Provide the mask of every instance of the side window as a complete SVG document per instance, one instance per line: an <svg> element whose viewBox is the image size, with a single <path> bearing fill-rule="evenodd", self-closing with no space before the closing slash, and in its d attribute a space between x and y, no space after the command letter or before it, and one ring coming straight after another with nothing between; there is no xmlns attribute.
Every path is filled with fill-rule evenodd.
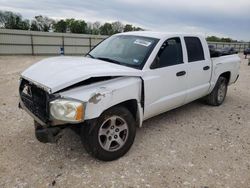
<svg viewBox="0 0 250 188"><path fill-rule="evenodd" d="M159 58L158 60L158 64L157 68L169 66L175 65L183 63L183 56L181 43L180 38L171 38L164 42L161 48L158 53L157 58Z"/></svg>
<svg viewBox="0 0 250 188"><path fill-rule="evenodd" d="M202 45L200 39L196 37L184 37L185 42L187 50L188 60L188 62L193 62L198 61L205 60L204 55L204 53Z"/></svg>

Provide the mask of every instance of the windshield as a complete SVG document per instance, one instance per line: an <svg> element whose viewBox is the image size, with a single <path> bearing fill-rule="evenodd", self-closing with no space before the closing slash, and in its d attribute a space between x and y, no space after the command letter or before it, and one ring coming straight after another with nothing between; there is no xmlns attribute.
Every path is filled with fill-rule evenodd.
<svg viewBox="0 0 250 188"><path fill-rule="evenodd" d="M102 42L91 51L87 55L92 58L99 59L110 62L139 69L142 69L149 56L159 39L138 36L126 35L116 35L110 37Z"/></svg>

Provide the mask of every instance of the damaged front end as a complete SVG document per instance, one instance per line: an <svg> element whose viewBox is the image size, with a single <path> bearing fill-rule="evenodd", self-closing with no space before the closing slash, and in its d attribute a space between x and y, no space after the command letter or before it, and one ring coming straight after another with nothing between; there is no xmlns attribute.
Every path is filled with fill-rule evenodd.
<svg viewBox="0 0 250 188"><path fill-rule="evenodd" d="M20 80L19 94L20 96L19 107L26 111L34 120L36 138L41 142L47 143L50 142L56 142L60 138L60 134L61 130L65 128L72 124L76 124L82 122L84 117L84 104L80 101L72 99L67 99L63 98L58 94L49 94L45 89L40 87L25 79ZM74 113L74 104L78 104L75 114Z"/></svg>
<svg viewBox="0 0 250 188"><path fill-rule="evenodd" d="M95 121L103 112L111 107L132 99L138 103L136 108L140 112L138 118L140 127L142 120L142 107L140 103L141 101L141 79L137 77L106 76L104 77L93 77L62 89L54 93L51 92L39 84L27 79L22 78L20 82L19 94L20 96L20 102L19 106L27 112L35 121L35 134L37 139L41 142L47 143L50 142L56 142L61 136L61 130L68 127L79 132L81 126L87 126L89 121Z"/></svg>

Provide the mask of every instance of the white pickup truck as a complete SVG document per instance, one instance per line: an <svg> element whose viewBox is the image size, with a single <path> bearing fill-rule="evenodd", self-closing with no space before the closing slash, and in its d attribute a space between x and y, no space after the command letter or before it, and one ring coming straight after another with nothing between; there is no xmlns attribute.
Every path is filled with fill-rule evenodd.
<svg viewBox="0 0 250 188"><path fill-rule="evenodd" d="M114 35L103 41L93 49L84 57L56 57L45 59L33 65L21 74L19 91L20 95L20 107L29 113L34 119L36 138L42 142L54 142L60 137L62 128L71 127L79 132L86 150L98 159L107 161L116 159L124 155L133 144L136 133L136 127L141 127L144 120L178 107L200 98L204 97L208 104L218 106L222 104L226 96L227 86L235 82L239 76L240 58L236 55L231 55L211 58L207 42L202 36L186 34L174 34L151 32L128 32Z"/></svg>

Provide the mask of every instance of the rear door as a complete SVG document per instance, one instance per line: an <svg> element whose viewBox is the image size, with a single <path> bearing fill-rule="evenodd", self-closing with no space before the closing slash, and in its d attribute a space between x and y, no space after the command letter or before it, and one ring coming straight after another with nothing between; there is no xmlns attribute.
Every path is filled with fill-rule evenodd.
<svg viewBox="0 0 250 188"><path fill-rule="evenodd" d="M183 61L183 47L181 43L181 39L179 37L175 37L166 40L162 45L156 57L154 62L149 70L147 70L143 76L145 91L145 111L144 113L145 119L161 113L174 108L183 104L185 100L186 95L187 83L187 70L186 66Z"/></svg>
<svg viewBox="0 0 250 188"><path fill-rule="evenodd" d="M211 59L210 60L208 49L203 45L207 45L205 41L201 41L204 40L198 37L194 37L186 36L184 38L186 49L187 54L187 58L188 84L187 96L185 101L186 103L197 99L207 94L210 86L211 70L212 70ZM204 51L204 49L207 50L207 51Z"/></svg>

